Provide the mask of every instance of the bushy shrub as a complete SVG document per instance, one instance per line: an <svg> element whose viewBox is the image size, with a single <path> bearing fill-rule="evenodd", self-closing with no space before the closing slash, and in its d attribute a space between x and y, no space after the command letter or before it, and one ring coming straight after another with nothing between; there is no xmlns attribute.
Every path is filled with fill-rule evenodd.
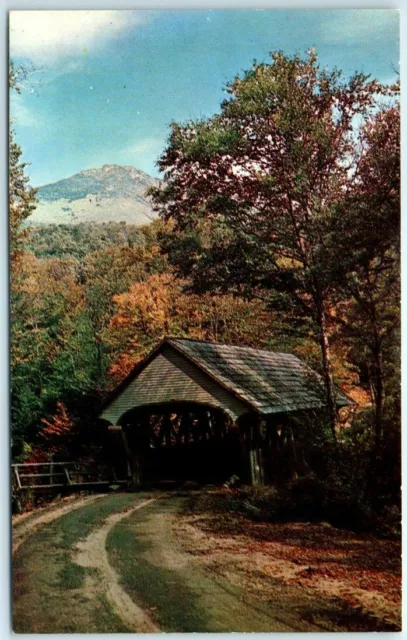
<svg viewBox="0 0 407 640"><path fill-rule="evenodd" d="M234 491L226 498L224 505L227 510L239 513L255 521L274 522L301 521L325 521L339 528L344 528L359 532L376 530L379 535L389 537L397 536L400 531L400 511L395 507L389 507L380 514L375 511L370 503L364 500L353 484L340 477L333 475L323 480L312 474L294 480L284 488L266 487L243 487Z"/></svg>
<svg viewBox="0 0 407 640"><path fill-rule="evenodd" d="M376 534L383 538L398 538L401 534L401 512L399 507L395 505L384 507L377 521Z"/></svg>
<svg viewBox="0 0 407 640"><path fill-rule="evenodd" d="M29 489L24 491L20 491L13 488L12 492L11 501L12 515L17 514L33 510L37 506L38 502L38 496L35 495L34 491Z"/></svg>
<svg viewBox="0 0 407 640"><path fill-rule="evenodd" d="M285 498L284 502L286 506L286 510L294 519L300 519L313 520L323 518L326 501L326 486L324 482L314 474L308 474L307 476L301 477L290 484L288 495L285 491Z"/></svg>

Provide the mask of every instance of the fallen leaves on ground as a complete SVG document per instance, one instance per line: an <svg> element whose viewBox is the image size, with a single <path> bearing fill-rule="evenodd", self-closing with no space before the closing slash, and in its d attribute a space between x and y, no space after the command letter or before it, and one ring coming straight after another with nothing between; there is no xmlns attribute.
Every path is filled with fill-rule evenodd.
<svg viewBox="0 0 407 640"><path fill-rule="evenodd" d="M236 513L216 513L206 510L207 505L192 515L185 514L181 523L189 553L204 558L208 567L224 574L232 572L245 574L246 585L258 590L265 588L264 580L278 580L280 584L295 585L324 597L340 599L345 606L377 619L384 624L389 623L397 626L401 625L401 543L397 540L381 540L370 534L358 534L345 530L337 529L327 523L274 523L254 522Z"/></svg>

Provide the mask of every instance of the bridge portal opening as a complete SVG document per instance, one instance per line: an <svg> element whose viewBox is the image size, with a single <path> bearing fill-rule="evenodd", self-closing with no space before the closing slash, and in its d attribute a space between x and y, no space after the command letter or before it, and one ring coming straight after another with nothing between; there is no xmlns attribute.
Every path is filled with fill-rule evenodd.
<svg viewBox="0 0 407 640"><path fill-rule="evenodd" d="M239 476L242 465L239 432L230 417L222 410L205 405L183 402L139 407L125 413L120 421L125 437L133 473L139 476L139 484L144 485L153 485L170 480L180 485L187 481L193 481L203 484L224 482L235 474Z"/></svg>

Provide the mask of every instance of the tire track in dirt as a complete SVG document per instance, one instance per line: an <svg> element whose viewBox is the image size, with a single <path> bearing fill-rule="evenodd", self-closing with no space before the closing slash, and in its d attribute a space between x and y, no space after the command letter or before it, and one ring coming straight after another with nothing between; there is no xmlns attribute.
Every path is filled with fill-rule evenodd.
<svg viewBox="0 0 407 640"><path fill-rule="evenodd" d="M17 551L26 540L30 536L37 532L41 527L65 515L70 512L86 506L91 503L106 496L108 494L100 494L93 496L89 496L73 501L71 501L55 508L46 508L42 509L37 513L24 514L12 521L12 555L14 556Z"/></svg>
<svg viewBox="0 0 407 640"><path fill-rule="evenodd" d="M98 585L99 589L101 581L107 597L116 612L125 624L129 626L136 633L160 633L161 629L154 623L147 613L134 602L119 583L119 576L115 570L109 563L106 548L106 542L107 536L111 529L122 520L128 517L138 510L155 501L155 497L140 503L128 510L113 514L107 518L103 524L96 530L91 532L87 539L77 542L73 559L78 565L88 568L98 569ZM90 596L94 588L92 579L88 584Z"/></svg>
<svg viewBox="0 0 407 640"><path fill-rule="evenodd" d="M185 507L185 496L167 494L149 507L147 517L134 515L119 526L112 529L107 540L110 560L126 582L126 589L134 601L141 602L147 611L154 611L154 616L163 631L170 633L287 632L300 631L326 631L324 627L301 618L290 599L291 593L286 597L280 597L272 591L266 603L258 597L247 593L234 582L235 575L231 579L225 578L216 571L210 572L184 549L183 535L177 525L180 515Z"/></svg>

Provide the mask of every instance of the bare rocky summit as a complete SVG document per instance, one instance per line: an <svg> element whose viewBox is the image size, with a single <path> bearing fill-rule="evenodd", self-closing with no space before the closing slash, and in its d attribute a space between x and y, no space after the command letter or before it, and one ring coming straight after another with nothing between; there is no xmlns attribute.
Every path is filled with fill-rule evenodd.
<svg viewBox="0 0 407 640"><path fill-rule="evenodd" d="M31 225L58 224L99 223L115 221L139 225L146 224L157 217L151 206L150 199L146 196L146 192L149 187L159 185L159 180L132 166L104 165L103 167L85 170L69 178L38 188L38 204L36 209L26 222Z"/></svg>

